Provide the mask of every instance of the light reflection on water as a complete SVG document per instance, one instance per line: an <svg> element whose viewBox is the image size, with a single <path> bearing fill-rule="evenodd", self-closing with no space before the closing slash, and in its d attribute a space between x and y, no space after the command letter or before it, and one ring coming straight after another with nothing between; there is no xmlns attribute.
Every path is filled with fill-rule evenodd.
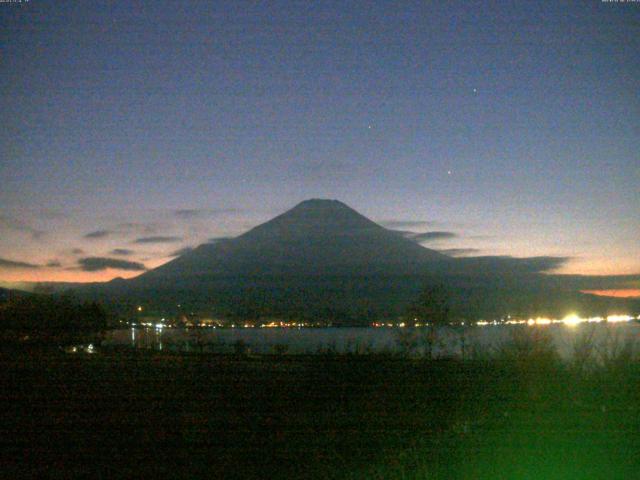
<svg viewBox="0 0 640 480"><path fill-rule="evenodd" d="M251 328L221 329L199 328L195 329L167 328L122 329L108 332L103 346L131 346L136 348L175 351L222 353L234 353L239 343L249 348L252 353L265 354L277 352L291 354L312 354L324 352L351 353L398 353L401 349L399 339L413 333L420 337L421 329L401 328L344 327L340 328L284 328L262 329ZM482 328L472 327L441 328L438 336L441 343L436 349L437 354L460 355L463 337L466 349L474 348L489 351L509 339L513 329L522 328L527 329L538 328L548 332L559 353L564 357L569 357L576 341L587 335L592 335L595 346L607 341L615 341L621 344L629 340L640 341L640 323L635 322L619 323L600 323L572 325L560 324L527 326L499 325Z"/></svg>

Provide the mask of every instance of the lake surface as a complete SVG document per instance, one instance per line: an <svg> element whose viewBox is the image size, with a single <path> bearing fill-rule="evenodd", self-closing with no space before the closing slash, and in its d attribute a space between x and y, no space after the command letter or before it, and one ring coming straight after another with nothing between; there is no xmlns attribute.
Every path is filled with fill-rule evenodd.
<svg viewBox="0 0 640 480"><path fill-rule="evenodd" d="M190 329L166 328L136 328L115 330L108 333L102 346L129 346L136 348L170 351L222 353L233 353L239 349L261 354L281 353L292 354L314 354L326 352L349 353L400 353L403 349L402 344L416 342L415 354L421 353L426 329L418 328L254 328L204 328ZM570 357L576 343L590 335L598 348L620 348L626 341L640 341L640 322L612 323L569 325L493 325L478 327L441 328L438 335L440 342L436 349L437 354L460 355L463 348L469 353L473 348L483 351L489 351L509 340L518 331L532 332L537 331L548 333L562 357Z"/></svg>

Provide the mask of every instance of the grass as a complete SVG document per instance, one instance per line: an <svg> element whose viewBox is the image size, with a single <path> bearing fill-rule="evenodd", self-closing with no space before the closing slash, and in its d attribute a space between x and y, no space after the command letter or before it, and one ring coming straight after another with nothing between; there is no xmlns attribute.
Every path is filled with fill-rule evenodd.
<svg viewBox="0 0 640 480"><path fill-rule="evenodd" d="M492 354L468 360L399 358L388 355L235 356L170 354L145 351L104 351L94 355L69 355L53 349L4 349L0 356L0 431L3 473L7 478L139 477L186 478L237 478L524 479L635 478L639 470L640 394L640 364L634 356L590 364L590 368L576 368L559 360L543 339L515 338Z"/></svg>

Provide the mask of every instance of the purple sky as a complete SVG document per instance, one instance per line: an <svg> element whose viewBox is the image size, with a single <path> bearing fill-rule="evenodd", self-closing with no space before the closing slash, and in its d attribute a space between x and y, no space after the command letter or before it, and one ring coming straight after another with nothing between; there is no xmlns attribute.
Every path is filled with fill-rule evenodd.
<svg viewBox="0 0 640 480"><path fill-rule="evenodd" d="M640 273L640 3L564 2L407 2L400 8L389 2L260 2L224 1L84 2L31 0L25 3L0 3L0 111L4 112L0 140L0 280L101 280L140 273L136 263L150 268L168 260L173 252L218 237L236 235L310 197L337 198L376 221L404 230L452 232L424 245L473 255L554 255L572 257L560 271L590 274ZM86 262L88 256L114 259L101 266Z"/></svg>

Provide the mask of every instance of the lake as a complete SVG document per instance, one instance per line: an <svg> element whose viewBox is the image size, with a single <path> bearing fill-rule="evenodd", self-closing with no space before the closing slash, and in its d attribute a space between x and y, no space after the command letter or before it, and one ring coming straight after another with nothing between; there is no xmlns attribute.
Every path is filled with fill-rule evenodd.
<svg viewBox="0 0 640 480"><path fill-rule="evenodd" d="M102 346L129 346L136 348L170 351L221 353L234 353L241 344L241 350L259 354L281 353L292 354L314 354L326 352L347 353L397 353L402 351L401 341L408 343L415 341L419 345L414 353L421 353L420 338L427 330L420 328L375 328L371 327L353 328L205 328L190 329L162 327L164 328L132 328L109 331ZM460 355L463 346L468 353L473 348L483 351L489 351L509 339L516 330L532 332L536 329L548 333L562 357L570 357L575 343L591 335L597 347L620 348L626 341L637 341L640 337L640 323L632 321L621 323L608 323L569 325L563 324L541 325L495 325L449 328L440 328L439 333L440 344L435 351L442 355Z"/></svg>

